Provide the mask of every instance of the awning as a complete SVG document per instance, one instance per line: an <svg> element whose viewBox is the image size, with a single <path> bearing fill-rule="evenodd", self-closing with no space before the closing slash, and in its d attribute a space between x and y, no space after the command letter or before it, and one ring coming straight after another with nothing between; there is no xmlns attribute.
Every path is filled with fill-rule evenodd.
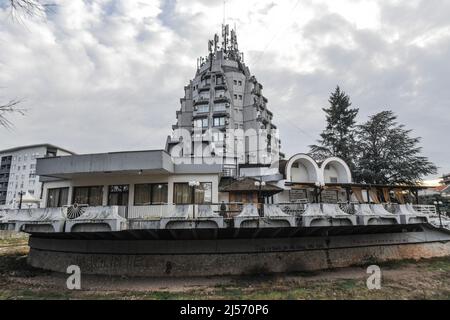
<svg viewBox="0 0 450 320"><path fill-rule="evenodd" d="M228 181L228 184L222 184L218 187L220 192L257 192L261 191L262 193L271 194L275 194L284 190L277 186L267 183L263 186L258 186L254 183L260 181L249 177L238 180Z"/></svg>

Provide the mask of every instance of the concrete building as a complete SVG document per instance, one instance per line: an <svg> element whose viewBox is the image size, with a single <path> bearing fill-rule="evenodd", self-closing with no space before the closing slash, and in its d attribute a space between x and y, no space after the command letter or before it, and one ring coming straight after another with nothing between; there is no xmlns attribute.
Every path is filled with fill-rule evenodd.
<svg viewBox="0 0 450 320"><path fill-rule="evenodd" d="M173 127L173 134L167 138L166 150L175 157L222 157L224 165L224 174L236 177L238 164L267 164L278 160L280 156L280 142L277 132L277 128L273 121L273 114L268 108L268 99L263 95L262 86L244 63L244 55L238 49L236 30L229 30L229 26L225 25L222 29L222 40L221 44L217 34L208 42L209 48L208 56L199 58L197 62L197 68L195 76L184 89L186 95L180 100L181 108L176 114L177 122ZM183 144L178 148L173 147Z"/></svg>
<svg viewBox="0 0 450 320"><path fill-rule="evenodd" d="M222 169L221 165L174 164L169 154L163 150L151 150L147 151L137 151L96 154L76 155L68 157L54 157L39 159L37 169L44 183L41 207L61 207L75 204L85 206L122 206L127 208L128 217L137 216L144 210L150 209L149 217L153 211L156 217L161 215L160 210L170 210L169 204L210 204L218 202L218 187ZM199 182L195 187L192 182Z"/></svg>
<svg viewBox="0 0 450 320"><path fill-rule="evenodd" d="M37 159L43 157L48 157L68 155L72 155L72 152L50 144L37 144L27 146L17 147L0 151L0 208L18 208L20 199L20 194L30 196L36 199L40 199L41 195L42 184L36 174L36 167ZM35 208L36 205L29 204Z"/></svg>

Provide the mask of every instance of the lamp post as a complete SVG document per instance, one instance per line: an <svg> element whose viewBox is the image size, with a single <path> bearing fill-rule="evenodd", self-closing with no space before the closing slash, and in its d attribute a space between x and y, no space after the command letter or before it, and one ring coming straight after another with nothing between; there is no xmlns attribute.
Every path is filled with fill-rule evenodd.
<svg viewBox="0 0 450 320"><path fill-rule="evenodd" d="M200 182L198 181L189 181L189 186L193 189L192 194L193 192L192 196L193 212L193 218L195 221L195 195L196 187L200 186Z"/></svg>
<svg viewBox="0 0 450 320"><path fill-rule="evenodd" d="M19 209L22 209L22 200L24 194L25 196L25 192L23 191L21 191L18 193L19 197Z"/></svg>
<svg viewBox="0 0 450 320"><path fill-rule="evenodd" d="M434 201L434 205L435 205L438 212L440 224L441 229L443 227L441 215L441 213L440 206L444 203L441 201Z"/></svg>
<svg viewBox="0 0 450 320"><path fill-rule="evenodd" d="M264 180L263 182L261 177L259 181L255 181L255 186L259 187L258 188L258 205L262 204L261 203L261 193L262 187L266 185L265 181ZM263 206L261 205L260 209L259 207L260 216L263 216Z"/></svg>

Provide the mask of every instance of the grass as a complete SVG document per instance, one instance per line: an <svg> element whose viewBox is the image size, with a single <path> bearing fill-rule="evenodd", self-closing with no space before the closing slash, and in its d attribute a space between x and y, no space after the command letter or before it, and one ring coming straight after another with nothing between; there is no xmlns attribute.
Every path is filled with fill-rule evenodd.
<svg viewBox="0 0 450 320"><path fill-rule="evenodd" d="M26 249L17 246L13 251L0 252L0 299L122 299L126 300L137 299L163 300L210 299L243 299L247 300L286 299L437 299L450 299L450 257L415 261L411 260L391 261L379 264L382 271L382 288L378 290L368 290L366 286L367 273L364 266L316 272L301 272L279 275L266 275L230 277L224 283L186 287L182 285L175 288L165 283L161 287L150 289L142 288L138 290L118 289L113 285L106 286L102 289L87 289L75 291L71 291L64 288L65 276L31 267L26 262ZM8 239L7 244L23 243L24 239ZM58 282L51 283L50 279L59 279ZM128 281L129 279L116 279L114 281Z"/></svg>

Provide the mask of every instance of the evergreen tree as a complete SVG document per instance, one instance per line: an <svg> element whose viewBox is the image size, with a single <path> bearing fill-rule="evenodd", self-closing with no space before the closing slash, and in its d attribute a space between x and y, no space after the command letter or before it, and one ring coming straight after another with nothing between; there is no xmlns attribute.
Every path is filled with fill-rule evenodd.
<svg viewBox="0 0 450 320"><path fill-rule="evenodd" d="M325 129L321 134L321 139L318 141L319 145L310 145L310 155L318 161L322 161L326 158L332 156L340 157L349 164L350 168L354 168L353 162L354 156L354 141L355 119L359 110L358 108L351 108L350 97L337 86L334 93L332 93L328 101L331 107L322 109L326 114L327 125Z"/></svg>
<svg viewBox="0 0 450 320"><path fill-rule="evenodd" d="M378 184L399 184L403 183L410 184L420 181L423 176L436 173L437 167L426 158L420 155L422 149L417 145L420 141L420 137L410 137L411 130L404 129L404 125L397 123L395 114L391 111L383 111L370 117L366 123L358 126L358 148L359 154L357 166L358 168L355 173L354 179L360 182Z"/></svg>

